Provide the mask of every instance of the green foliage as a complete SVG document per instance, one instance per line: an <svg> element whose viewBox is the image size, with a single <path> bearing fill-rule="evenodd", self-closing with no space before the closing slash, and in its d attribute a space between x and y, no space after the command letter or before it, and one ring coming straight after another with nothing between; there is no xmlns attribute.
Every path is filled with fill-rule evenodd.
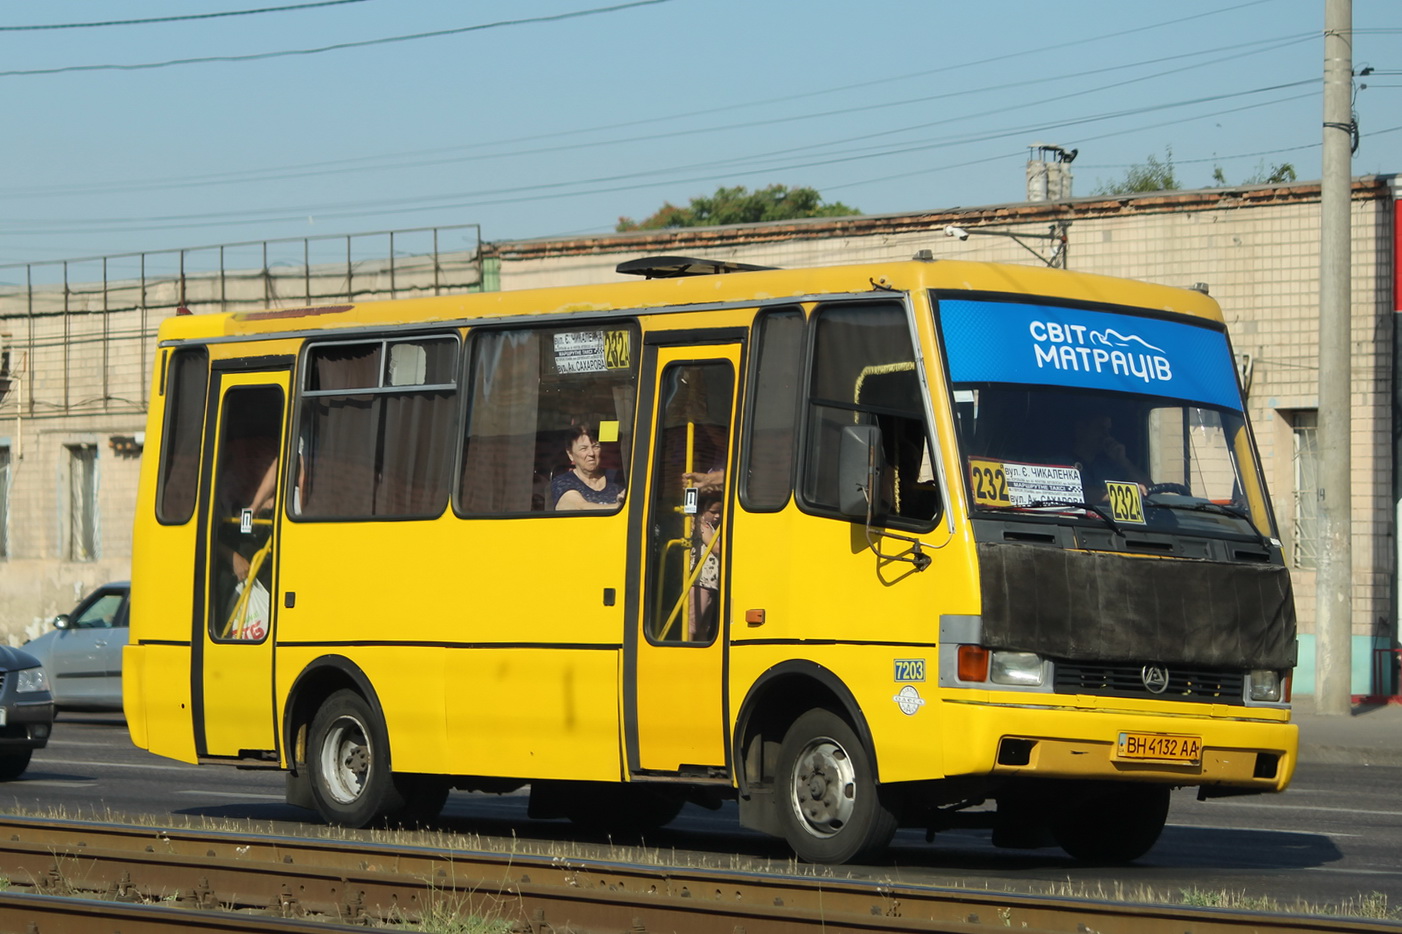
<svg viewBox="0 0 1402 934"><path fill-rule="evenodd" d="M1239 184L1244 186L1249 185L1288 184L1297 180L1297 171L1291 162L1284 162L1269 167L1262 160L1251 175L1243 179ZM1220 166L1215 166L1212 175L1214 187L1228 187L1232 184L1226 179L1224 171Z"/></svg>
<svg viewBox="0 0 1402 934"><path fill-rule="evenodd" d="M1101 183L1092 191L1092 195L1107 195L1179 190L1181 186L1175 174L1171 148L1166 146L1163 160L1150 153L1145 162L1130 166L1122 179Z"/></svg>
<svg viewBox="0 0 1402 934"><path fill-rule="evenodd" d="M844 216L860 214L859 210L838 202L825 205L819 192L811 187L789 188L785 185L775 184L751 193L744 186L720 187L713 195L694 197L687 208L666 203L655 213L641 221L620 217L616 228L618 232L671 228L709 226L757 222L776 222L800 218Z"/></svg>

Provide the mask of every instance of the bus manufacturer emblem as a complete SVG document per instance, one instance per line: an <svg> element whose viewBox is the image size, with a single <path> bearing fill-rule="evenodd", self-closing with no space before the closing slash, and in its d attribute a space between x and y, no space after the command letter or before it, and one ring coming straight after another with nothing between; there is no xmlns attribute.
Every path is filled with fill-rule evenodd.
<svg viewBox="0 0 1402 934"><path fill-rule="evenodd" d="M1153 694L1163 694L1169 684L1169 672L1165 667L1154 665L1145 665L1141 671L1141 679L1146 689Z"/></svg>
<svg viewBox="0 0 1402 934"><path fill-rule="evenodd" d="M918 691L914 686L907 684L892 698L897 704L903 713L908 716L914 716L926 702L920 695Z"/></svg>

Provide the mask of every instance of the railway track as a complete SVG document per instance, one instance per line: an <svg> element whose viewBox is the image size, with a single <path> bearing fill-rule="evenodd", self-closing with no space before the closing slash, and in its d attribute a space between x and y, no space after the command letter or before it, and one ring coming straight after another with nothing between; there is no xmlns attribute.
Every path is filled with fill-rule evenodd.
<svg viewBox="0 0 1402 934"><path fill-rule="evenodd" d="M1392 922L1143 905L1087 899L1001 894L788 875L468 851L447 848L0 816L0 872L10 883L0 895L0 933L69 934L193 931L330 931L417 925L452 917L475 916L499 921L519 934L686 932L764 934L828 932L973 932L1000 929L1079 934L1323 934L1399 932Z"/></svg>

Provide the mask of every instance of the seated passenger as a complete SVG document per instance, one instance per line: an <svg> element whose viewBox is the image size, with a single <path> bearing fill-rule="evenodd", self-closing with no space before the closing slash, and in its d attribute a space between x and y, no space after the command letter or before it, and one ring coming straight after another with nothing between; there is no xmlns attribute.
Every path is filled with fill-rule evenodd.
<svg viewBox="0 0 1402 934"><path fill-rule="evenodd" d="M1075 464L1080 470L1087 501L1094 502L1103 501L1106 497L1105 482L1110 481L1134 482L1143 488L1153 483L1148 475L1128 458L1125 445L1112 435L1112 419L1107 415L1094 414L1077 418L1074 422L1072 444L1070 454Z"/></svg>
<svg viewBox="0 0 1402 934"><path fill-rule="evenodd" d="M566 445L566 452L571 464L571 469L553 478L551 482L551 501L555 510L614 510L624 502L625 489L613 473L600 467L600 445L591 435L587 426L581 425L574 428Z"/></svg>

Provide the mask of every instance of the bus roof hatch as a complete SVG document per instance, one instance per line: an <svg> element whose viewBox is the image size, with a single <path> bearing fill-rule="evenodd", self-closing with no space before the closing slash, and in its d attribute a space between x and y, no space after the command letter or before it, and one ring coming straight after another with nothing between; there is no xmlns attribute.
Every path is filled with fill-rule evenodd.
<svg viewBox="0 0 1402 934"><path fill-rule="evenodd" d="M691 258L678 256L651 256L623 262L617 265L616 272L627 275L641 275L648 279L717 274L736 272L771 270L777 267L765 266L721 260Z"/></svg>

